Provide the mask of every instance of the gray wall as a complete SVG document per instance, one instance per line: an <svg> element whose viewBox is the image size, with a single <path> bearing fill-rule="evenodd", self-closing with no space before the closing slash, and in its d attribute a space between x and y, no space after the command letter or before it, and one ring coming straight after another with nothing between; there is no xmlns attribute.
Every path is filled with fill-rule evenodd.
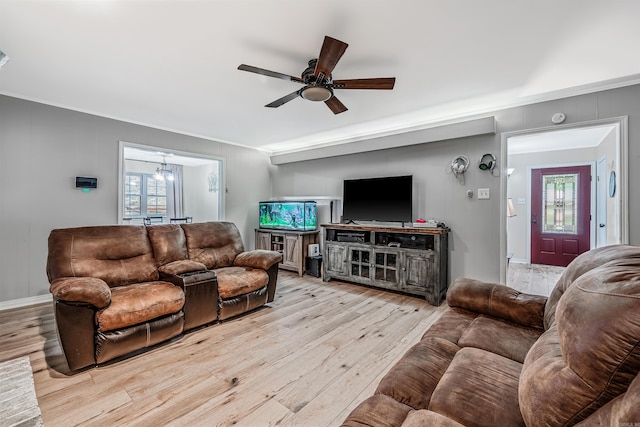
<svg viewBox="0 0 640 427"><path fill-rule="evenodd" d="M493 112L498 126L496 134L429 143L394 149L279 165L273 173L273 189L274 197L315 195L341 197L343 179L406 174L413 174L416 188L415 216L439 218L453 230L450 240L450 278L465 276L496 282L500 280L500 181L506 177L494 177L476 167L482 154L490 152L499 157L501 150L501 133L552 126L551 117L555 112L564 112L567 117L566 123L578 123L592 120L623 116L629 116L629 165L636 165L640 156L640 85L627 87L508 109ZM629 167L629 214L630 244L640 244L640 199L635 183L640 181L640 168ZM462 186L447 169L454 156L463 154L472 159L472 166L465 175L466 183ZM476 200L477 189L486 187L491 189L491 200ZM468 189L474 189L474 199L467 199L464 192Z"/></svg>
<svg viewBox="0 0 640 427"><path fill-rule="evenodd" d="M227 144L210 141L4 96L0 96L0 302L48 294L48 283L45 271L48 233L55 228L117 223L118 149L119 141L123 141L182 151L221 157L225 159L226 181L225 219L237 223L247 247L253 247L253 228L257 226L257 202L271 196L269 158L264 153ZM96 176L99 189L86 193L73 189L74 176Z"/></svg>
<svg viewBox="0 0 640 427"><path fill-rule="evenodd" d="M183 167L183 178L185 183L190 183L183 188L183 207L185 216L191 216L194 222L214 221L219 219L218 214L219 207L218 200L221 190L219 187L217 192L209 192L209 188L208 177L211 172L217 171L218 162L210 164L194 167Z"/></svg>
<svg viewBox="0 0 640 427"><path fill-rule="evenodd" d="M253 247L253 229L257 224L256 206L258 201L272 197L317 195L331 197L341 196L342 179L413 173L416 183L415 216L440 218L452 228L450 265L451 277L468 276L484 280L499 280L500 227L499 196L501 177L494 177L473 167L466 174L466 182L463 186L446 170L451 160L457 154L467 155L476 163L484 152L500 153L500 133L551 126L550 118L556 112L565 112L569 123L629 115L629 216L630 244L640 244L640 199L635 183L640 181L640 169L633 167L640 159L640 86L627 87L493 112L498 126L497 135L486 135L270 167L265 153L94 116L0 95L0 302L48 294L48 284L45 273L47 236L52 228L117 223L117 196L118 140L225 158L226 182L225 218L238 224L248 247ZM78 175L97 176L100 188L87 194L73 189L73 177ZM465 191L484 187L491 188L491 200L466 199Z"/></svg>

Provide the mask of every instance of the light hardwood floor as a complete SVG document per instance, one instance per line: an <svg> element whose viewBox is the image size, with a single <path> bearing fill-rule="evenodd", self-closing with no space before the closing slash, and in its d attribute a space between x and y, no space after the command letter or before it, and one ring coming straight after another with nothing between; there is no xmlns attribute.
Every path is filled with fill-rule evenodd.
<svg viewBox="0 0 640 427"><path fill-rule="evenodd" d="M566 268L562 267L533 264L509 263L507 274L507 285L521 292L531 294L549 296L551 292L554 288L558 280Z"/></svg>
<svg viewBox="0 0 640 427"><path fill-rule="evenodd" d="M91 425L118 426L196 425L217 426L237 425L248 426L284 425L289 426L338 426L353 408L372 393L381 377L442 313L446 304L436 308L420 298L334 281L324 283L319 279L281 271L275 301L268 306L238 318L187 334L180 339L123 361L69 375L58 344L51 304L46 304L0 312L0 362L28 354L34 373L35 388L45 426Z"/></svg>

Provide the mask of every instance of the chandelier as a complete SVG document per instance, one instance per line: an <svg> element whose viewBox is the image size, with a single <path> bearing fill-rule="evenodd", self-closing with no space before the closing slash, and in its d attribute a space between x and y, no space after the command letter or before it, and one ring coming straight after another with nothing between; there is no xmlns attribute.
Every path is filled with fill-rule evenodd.
<svg viewBox="0 0 640 427"><path fill-rule="evenodd" d="M168 181L172 181L174 180L174 176L172 171L168 169L167 170L166 156L162 154L163 161L157 169L156 167L155 175L155 179L159 180L160 181L164 181L165 179Z"/></svg>

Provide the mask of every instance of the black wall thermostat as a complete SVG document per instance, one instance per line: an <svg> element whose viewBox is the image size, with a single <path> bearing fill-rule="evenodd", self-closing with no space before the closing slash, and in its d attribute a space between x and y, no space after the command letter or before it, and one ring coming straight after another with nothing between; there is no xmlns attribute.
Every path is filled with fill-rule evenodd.
<svg viewBox="0 0 640 427"><path fill-rule="evenodd" d="M91 177L76 177L75 180L75 188L82 189L96 189L97 187L97 178Z"/></svg>

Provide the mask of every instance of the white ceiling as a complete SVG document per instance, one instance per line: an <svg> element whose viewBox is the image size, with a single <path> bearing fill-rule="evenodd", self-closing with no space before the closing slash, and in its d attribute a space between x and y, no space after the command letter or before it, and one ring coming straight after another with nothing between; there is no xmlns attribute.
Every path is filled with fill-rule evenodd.
<svg viewBox="0 0 640 427"><path fill-rule="evenodd" d="M306 0L147 0L0 0L0 47L11 59L0 71L0 93L71 109L277 153L354 140L406 130L506 107L640 82L640 56L635 53L640 42L640 1L634 0L438 0L325 0L319 3ZM300 84L236 70L243 63L299 77L309 59L317 57L325 34L350 44L333 73L334 78L397 77L394 91L342 90L335 94L350 110L335 116L325 105L298 98L274 110L264 105L300 88Z"/></svg>

